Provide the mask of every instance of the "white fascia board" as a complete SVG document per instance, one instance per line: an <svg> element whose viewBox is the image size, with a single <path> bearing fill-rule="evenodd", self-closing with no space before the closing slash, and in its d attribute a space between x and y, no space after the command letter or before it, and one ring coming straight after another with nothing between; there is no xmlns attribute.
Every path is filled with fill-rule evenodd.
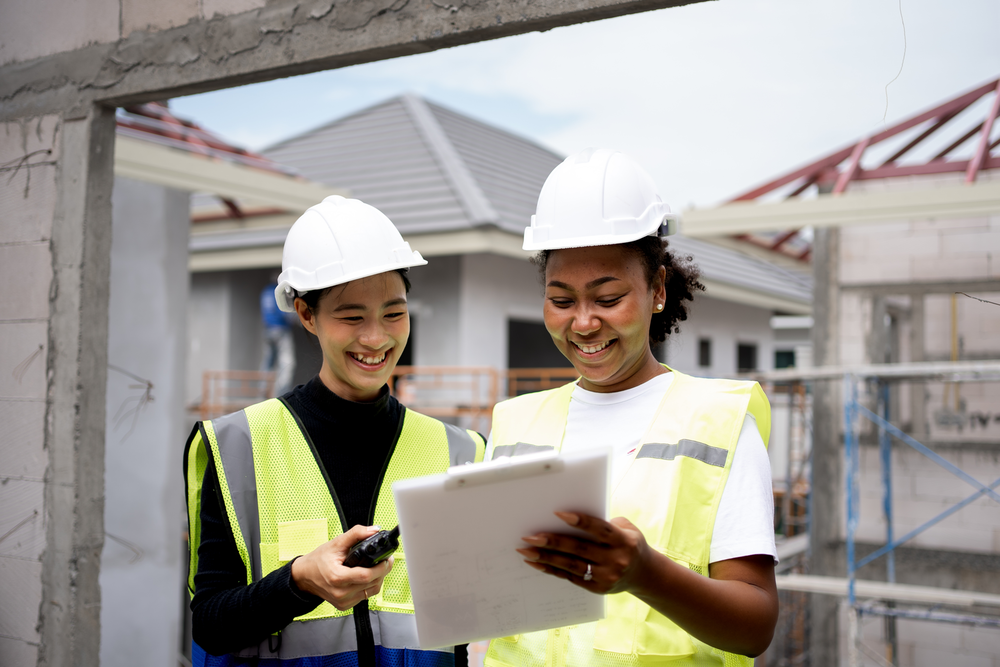
<svg viewBox="0 0 1000 667"><path fill-rule="evenodd" d="M527 261L533 253L522 250L522 237L493 228L433 234L405 235L404 239L410 244L411 248L427 258L439 256L489 253ZM281 267L281 245L246 248L232 248L192 252L189 257L189 267L192 272ZM706 286L706 297L767 309L805 315L811 314L810 304L775 295L762 293L721 282L702 278L701 282Z"/></svg>
<svg viewBox="0 0 1000 667"><path fill-rule="evenodd" d="M532 254L521 249L522 237L495 229L481 229L433 234L405 235L404 240L424 257L489 253L528 261ZM217 234L198 234L195 246L201 245L209 249L192 251L189 256L189 267L192 272L281 267L282 246L278 244L268 246L246 247L210 248L211 243L205 243ZM231 243L237 235L230 232L217 235L227 237Z"/></svg>
<svg viewBox="0 0 1000 667"><path fill-rule="evenodd" d="M477 229L433 234L404 235L404 239L409 243L412 249L418 251L425 257L487 253L527 260L535 253L522 250L522 236L491 228L492 229Z"/></svg>
<svg viewBox="0 0 1000 667"><path fill-rule="evenodd" d="M965 218L1000 214L1000 182L877 193L848 193L841 195L822 195L812 199L790 199L778 202L734 202L710 209L683 212L682 234L689 237L700 237L792 229L807 227L837 227L897 221Z"/></svg>
<svg viewBox="0 0 1000 667"><path fill-rule="evenodd" d="M280 268L282 261L282 246L278 246L243 248L219 251L199 252L189 253L189 270L194 273L217 271L269 268Z"/></svg>
<svg viewBox="0 0 1000 667"><path fill-rule="evenodd" d="M930 604L941 604L953 606L972 606L976 605L1000 607L1000 595L969 591L861 580L855 580L855 595L860 598L891 600L902 602ZM831 595L843 597L847 596L848 582L846 578L796 574L787 574L775 576L778 589Z"/></svg>
<svg viewBox="0 0 1000 667"><path fill-rule="evenodd" d="M761 308L767 310L780 311L800 315L812 315L811 304L777 295L764 293L702 277L700 281L706 288L705 295L715 299Z"/></svg>
<svg viewBox="0 0 1000 667"><path fill-rule="evenodd" d="M208 192L228 198L252 201L261 204L289 210L298 214L330 195L347 195L347 191L279 174L216 159L128 137L118 136L115 143L114 175L192 192Z"/></svg>
<svg viewBox="0 0 1000 667"><path fill-rule="evenodd" d="M814 324L814 319L810 316L775 316L770 319L770 325L772 329L779 330L811 329Z"/></svg>

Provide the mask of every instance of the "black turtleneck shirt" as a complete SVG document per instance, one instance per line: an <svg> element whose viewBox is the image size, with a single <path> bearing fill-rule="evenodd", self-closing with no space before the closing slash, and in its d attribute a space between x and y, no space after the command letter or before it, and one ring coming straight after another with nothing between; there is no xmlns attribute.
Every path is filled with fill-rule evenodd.
<svg viewBox="0 0 1000 667"><path fill-rule="evenodd" d="M191 602L194 641L210 654L219 655L235 652L261 642L322 602L321 598L298 589L291 576L291 562L249 585L245 585L246 571L232 536L221 500L214 466L210 464L203 483L201 515L201 541L198 547L198 568L195 578L195 594ZM405 408L384 387L379 399L369 403L356 403L341 398L329 390L317 376L281 398L297 417L312 443L345 518L344 531L356 525L371 525L378 491L389 459L401 430ZM363 665L370 653L359 635L359 660ZM456 647L456 665L466 665L465 647ZM360 636L366 627L370 639L371 632L366 613L363 620L357 616ZM368 602L364 601L354 609L366 611Z"/></svg>

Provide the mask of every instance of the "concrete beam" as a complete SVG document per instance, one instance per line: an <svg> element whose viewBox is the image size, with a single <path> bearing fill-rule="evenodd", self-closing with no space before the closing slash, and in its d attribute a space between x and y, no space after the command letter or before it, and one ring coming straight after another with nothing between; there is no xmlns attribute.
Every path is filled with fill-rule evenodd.
<svg viewBox="0 0 1000 667"><path fill-rule="evenodd" d="M901 283L845 283L840 286L842 291L851 291L874 295L900 295L921 296L929 294L952 294L958 292L986 293L1000 292L1000 278L978 280L938 281L924 281Z"/></svg>
<svg viewBox="0 0 1000 667"><path fill-rule="evenodd" d="M300 213L331 195L349 196L348 191L325 186L309 181L262 170L128 137L117 136L115 146L114 174L120 176L190 192L210 192L217 195L295 211Z"/></svg>
<svg viewBox="0 0 1000 667"><path fill-rule="evenodd" d="M700 0L465 0L455 3L432 0L359 0L335 3L331 0L276 0L257 10L191 23L152 33L137 31L113 44L100 44L0 68L0 119L16 118L85 105L90 102L118 105L161 99L392 58L508 36L662 8L692 4Z"/></svg>
<svg viewBox="0 0 1000 667"><path fill-rule="evenodd" d="M778 202L736 202L710 209L688 211L683 214L682 234L689 237L700 237L802 228L808 226L815 228L851 226L905 220L922 220L977 217L1000 213L1000 182L963 185L894 192L831 194L820 195L814 199L791 199Z"/></svg>
<svg viewBox="0 0 1000 667"><path fill-rule="evenodd" d="M960 590L862 580L856 580L856 597L864 599L892 600L909 603L968 607L977 606L1000 607L1000 595L974 591ZM776 575L776 582L778 590L785 590L824 594L847 598L848 582L847 578L797 574Z"/></svg>

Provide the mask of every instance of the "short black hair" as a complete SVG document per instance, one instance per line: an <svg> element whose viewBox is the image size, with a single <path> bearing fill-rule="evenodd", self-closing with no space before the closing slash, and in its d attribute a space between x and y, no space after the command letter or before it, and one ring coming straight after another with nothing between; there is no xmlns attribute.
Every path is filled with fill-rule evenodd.
<svg viewBox="0 0 1000 667"><path fill-rule="evenodd" d="M700 281L700 270L693 262L693 256L682 256L671 251L667 240L654 236L647 236L640 239L620 245L624 250L637 258L641 262L648 286L652 286L660 267L664 267L666 271L665 281L666 297L663 310L653 314L650 325L649 334L650 344L662 343L669 334L679 332L679 322L686 320L688 316L689 302L693 301L695 292L705 291L705 287ZM544 285L545 270L552 250L542 250L531 259L538 268Z"/></svg>
<svg viewBox="0 0 1000 667"><path fill-rule="evenodd" d="M296 296L303 299L310 311L314 312L318 305L319 301L336 286L333 286L322 289L305 292L296 292ZM406 293L410 292L411 284L407 276L408 268L402 268L394 270L402 277Z"/></svg>

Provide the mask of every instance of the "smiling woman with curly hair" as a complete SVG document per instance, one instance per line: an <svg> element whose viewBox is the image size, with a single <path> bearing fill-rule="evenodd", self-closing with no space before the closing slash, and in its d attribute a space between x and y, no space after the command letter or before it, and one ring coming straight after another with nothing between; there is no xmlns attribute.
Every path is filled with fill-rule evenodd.
<svg viewBox="0 0 1000 667"><path fill-rule="evenodd" d="M493 640L485 664L500 667L558 664L618 667L647 664L748 666L770 644L777 618L771 483L766 447L770 424L769 403L757 383L690 377L658 363L651 346L678 331L696 294L704 289L691 257L678 257L663 238L676 223L642 168L617 151L590 149L568 158L550 174L539 196L537 212L525 234L525 250L535 250L544 285L543 321L554 343L580 374L580 379L563 387L511 399L496 405L488 457L497 458L550 448L565 452L611 446L611 521L578 513L557 513L563 522L585 532L586 538L555 533L526 534L520 553L527 566L607 597L607 618L599 622Z"/></svg>

